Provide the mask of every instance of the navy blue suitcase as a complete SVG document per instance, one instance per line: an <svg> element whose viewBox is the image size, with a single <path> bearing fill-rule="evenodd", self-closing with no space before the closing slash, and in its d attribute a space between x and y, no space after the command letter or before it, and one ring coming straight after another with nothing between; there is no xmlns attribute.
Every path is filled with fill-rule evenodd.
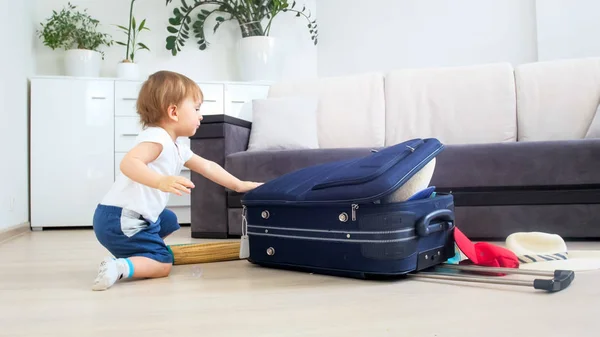
<svg viewBox="0 0 600 337"><path fill-rule="evenodd" d="M363 278L374 276L402 275L436 266L454 256L454 204L452 194L435 194L430 197L399 202L384 203L380 201L398 189L442 151L445 147L436 139L413 139L372 153L365 157L311 166L280 176L245 194L242 199L243 213L243 231L247 238L249 246L248 261L266 267L289 269L324 274Z"/></svg>

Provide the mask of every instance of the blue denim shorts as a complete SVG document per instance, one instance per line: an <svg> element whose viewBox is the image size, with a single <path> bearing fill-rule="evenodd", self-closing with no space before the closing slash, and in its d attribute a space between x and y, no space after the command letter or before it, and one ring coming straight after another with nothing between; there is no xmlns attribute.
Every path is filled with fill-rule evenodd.
<svg viewBox="0 0 600 337"><path fill-rule="evenodd" d="M163 238L174 232L180 228L177 217L172 211L165 209L160 215L156 222L151 222L144 219L137 213L119 207L102 205L101 204L96 207L93 219L93 226L95 234L100 243L112 254L117 258L126 258L136 256L143 256L157 261L163 263L173 263L173 257L169 250L164 242Z"/></svg>

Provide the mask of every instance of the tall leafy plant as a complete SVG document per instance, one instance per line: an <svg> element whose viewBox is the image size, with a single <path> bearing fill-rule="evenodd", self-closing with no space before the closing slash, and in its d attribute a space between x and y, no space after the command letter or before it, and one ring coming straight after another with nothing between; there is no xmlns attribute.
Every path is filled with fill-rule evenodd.
<svg viewBox="0 0 600 337"><path fill-rule="evenodd" d="M139 34L144 30L150 30L146 25L146 19L142 20L138 27L135 18L133 15L133 7L135 0L131 0L129 14L129 23L127 27L120 25L116 26L123 31L127 36L127 42L117 41L115 42L118 44L126 47L125 57L123 62L135 62L135 54L138 50L143 49L150 51L150 49L143 43L137 41Z"/></svg>
<svg viewBox="0 0 600 337"><path fill-rule="evenodd" d="M166 39L166 49L171 51L174 56L185 46L186 40L190 39L192 32L200 50L205 50L209 44L205 35L205 25L209 17L214 15L216 24L212 27L215 33L224 22L236 20L241 30L242 37L259 36L269 36L273 20L278 14L286 12L295 13L296 17L306 18L308 29L314 44L318 44L318 29L316 19L312 19L310 11L304 6L300 9L294 0L291 4L286 0L180 0L181 5L174 8L167 29L170 34ZM167 6L174 0L166 0Z"/></svg>
<svg viewBox="0 0 600 337"><path fill-rule="evenodd" d="M82 11L77 10L77 6L73 5L69 2L60 12L53 10L53 14L47 19L45 23L40 23L41 28L36 31L39 38L43 40L44 45L49 47L54 50L61 48L66 50L71 49L83 49L96 51L102 54L104 59L104 52L99 49L102 45L111 46L113 43L112 37L108 34L98 31L99 20L93 18L88 14L86 8Z"/></svg>

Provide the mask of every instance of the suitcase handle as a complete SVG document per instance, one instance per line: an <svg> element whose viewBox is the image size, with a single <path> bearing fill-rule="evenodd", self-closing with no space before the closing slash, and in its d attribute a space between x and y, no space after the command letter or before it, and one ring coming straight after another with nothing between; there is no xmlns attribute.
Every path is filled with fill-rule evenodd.
<svg viewBox="0 0 600 337"><path fill-rule="evenodd" d="M575 276L574 271L570 270L539 271L514 268L480 266L474 265L460 265L444 263L435 267L435 271L429 272L422 272L410 275L417 277L458 281L486 283L495 284L525 286L540 290L544 290L551 293L561 291L569 287L573 281ZM552 278L536 278L532 281L517 279L509 279L501 277L488 277L464 276L444 271L446 269L479 273L497 273L544 276Z"/></svg>
<svg viewBox="0 0 600 337"><path fill-rule="evenodd" d="M554 274L552 279L535 279L532 286L536 289L545 290L549 292L555 292L560 291L566 288L570 285L574 278L574 272L570 270L555 270Z"/></svg>
<svg viewBox="0 0 600 337"><path fill-rule="evenodd" d="M426 236L434 232L441 231L444 229L444 223L448 224L449 228L453 228L454 218L454 214L451 210L447 209L442 209L431 212L418 221L416 225L416 231L419 236ZM444 220L441 222L431 223L435 220Z"/></svg>

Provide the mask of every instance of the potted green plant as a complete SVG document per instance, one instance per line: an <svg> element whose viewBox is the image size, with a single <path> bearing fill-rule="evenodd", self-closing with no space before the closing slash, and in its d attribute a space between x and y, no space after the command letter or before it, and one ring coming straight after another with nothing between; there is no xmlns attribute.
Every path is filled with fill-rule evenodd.
<svg viewBox="0 0 600 337"><path fill-rule="evenodd" d="M166 39L166 48L175 56L192 36L196 39L199 50L205 50L209 45L205 33L205 25L210 16L215 18L213 32L217 31L221 25L228 21L237 21L241 33L241 37L237 45L237 53L238 66L242 79L246 81L277 80L279 76L282 55L279 41L270 35L274 18L281 13L288 12L306 20L308 31L314 44L318 44L318 29L316 20L311 18L311 13L304 5L301 9L295 1L277 0L179 0L181 5L173 9L167 30L170 34ZM166 0L166 5L170 4L173 0Z"/></svg>
<svg viewBox="0 0 600 337"><path fill-rule="evenodd" d="M75 76L96 77L100 76L101 63L104 58L104 52L100 50L100 46L111 46L113 42L110 35L98 31L99 21L91 17L86 10L80 11L73 5L69 2L59 13L55 9L52 15L47 19L45 23L40 23L41 29L37 29L37 34L43 41L44 45L54 50L60 48L65 50L64 63L66 75L71 76Z"/></svg>
<svg viewBox="0 0 600 337"><path fill-rule="evenodd" d="M139 34L144 30L150 30L146 25L146 19L142 20L139 25L136 24L136 20L133 14L133 7L135 0L131 0L129 15L129 22L127 27L120 25L116 26L127 35L127 42L117 41L115 43L126 47L125 56L123 60L117 65L117 77L135 79L139 77L139 65L135 61L135 55L138 50L142 49L150 51L150 50L143 42L137 42Z"/></svg>

